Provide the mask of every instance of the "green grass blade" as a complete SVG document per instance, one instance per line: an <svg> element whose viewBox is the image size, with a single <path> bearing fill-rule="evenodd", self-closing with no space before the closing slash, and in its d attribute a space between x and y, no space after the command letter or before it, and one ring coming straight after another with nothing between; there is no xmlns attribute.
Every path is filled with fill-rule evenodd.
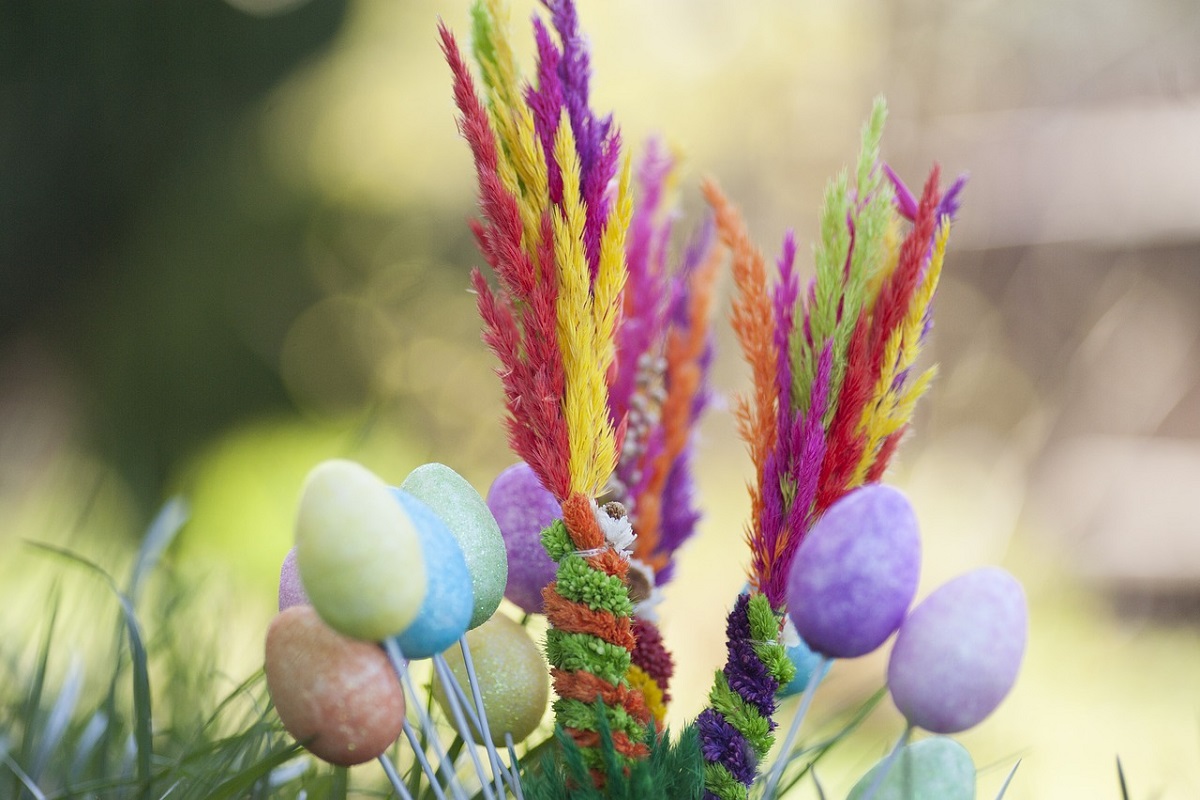
<svg viewBox="0 0 1200 800"><path fill-rule="evenodd" d="M148 669L148 658L139 624L132 605L126 596L117 594L125 619L129 640L132 670L134 712L137 774L141 786L139 797L143 800L149 800L151 794L152 728L152 705Z"/></svg>
<svg viewBox="0 0 1200 800"><path fill-rule="evenodd" d="M41 717L42 699L46 690L46 675L50 661L50 644L54 639L54 632L59 620L59 593L55 591L54 600L46 633L37 656L37 666L19 717L25 721L22 731L19 759L21 764L30 765L34 759L35 748L38 736L38 721ZM23 795L23 790L17 789L12 794L18 798Z"/></svg>
<svg viewBox="0 0 1200 800"><path fill-rule="evenodd" d="M93 755L97 746L109 727L109 719L103 709L98 709L92 714L76 742L74 755L71 761L68 773L70 782L75 784Z"/></svg>
<svg viewBox="0 0 1200 800"><path fill-rule="evenodd" d="M1002 786L995 800L1002 800L1016 772L1020 765L1021 761L1019 759L1011 769Z"/></svg>
<svg viewBox="0 0 1200 800"><path fill-rule="evenodd" d="M47 800L46 796L37 785L20 767L11 757L7 752L0 750L0 759L13 773L19 785L23 786L24 790L29 792L36 800Z"/></svg>
<svg viewBox="0 0 1200 800"><path fill-rule="evenodd" d="M414 756L406 780L406 787L413 798L421 798L421 793L423 773L418 761Z"/></svg>
<svg viewBox="0 0 1200 800"><path fill-rule="evenodd" d="M112 790L134 787L137 783L131 778L120 776L110 776L79 782L63 788L55 793L47 796L47 800L72 800L82 797L96 797L105 799L116 796Z"/></svg>
<svg viewBox="0 0 1200 800"><path fill-rule="evenodd" d="M278 766L271 772L267 781L263 783L265 791L286 785L301 778L313 769L313 760L302 755L287 764Z"/></svg>
<svg viewBox="0 0 1200 800"><path fill-rule="evenodd" d="M330 790L329 800L347 800L349 787L349 772L347 768L343 767L335 767L333 775L333 784Z"/></svg>
<svg viewBox="0 0 1200 800"><path fill-rule="evenodd" d="M149 800L151 792L152 730L151 723L152 712L147 657L143 639L135 612L128 598L119 589L115 581L105 570L89 560L67 549L45 543L29 542L32 546L58 556L87 569L103 579L118 599L123 615L131 653L135 729L134 736L137 775L140 786L138 797L142 800Z"/></svg>
<svg viewBox="0 0 1200 800"><path fill-rule="evenodd" d="M188 508L182 498L174 497L166 502L151 523L140 545L126 592L132 603L136 604L145 581L157 565L162 555L175 539L188 518Z"/></svg>
<svg viewBox="0 0 1200 800"><path fill-rule="evenodd" d="M556 737L552 734L545 738L535 746L526 748L525 753L521 760L523 764L531 765L541 759L543 753L550 752L556 743Z"/></svg>
<svg viewBox="0 0 1200 800"><path fill-rule="evenodd" d="M249 698L253 704L254 700L251 691L255 684L262 681L265 675L263 669L260 668L240 683L224 697L202 725L198 734L208 730L213 727L234 701L244 697ZM267 716L270 706L262 709L258 712L258 722Z"/></svg>
<svg viewBox="0 0 1200 800"><path fill-rule="evenodd" d="M62 742L65 733L73 716L82 690L83 678L83 667L80 659L76 653L72 657L67 676L47 717L29 767L31 778L35 781L39 780L52 755Z"/></svg>
<svg viewBox="0 0 1200 800"><path fill-rule="evenodd" d="M826 795L817 775L815 768L814 767L811 771L813 782L818 795L819 800L826 800Z"/></svg>
<svg viewBox="0 0 1200 800"><path fill-rule="evenodd" d="M860 707L851 718L837 733L821 742L796 754L793 758L798 758L805 753L815 753L806 765L788 780L782 782L777 796L784 796L807 774L812 770L823 757L861 725L887 694L887 687L882 687L869 698ZM778 757L789 757L786 753Z"/></svg>
<svg viewBox="0 0 1200 800"><path fill-rule="evenodd" d="M24 720L20 751L18 756L19 762L28 765L32 763L39 731L38 723L45 686L51 644L54 637L59 609L59 602L56 595L45 636L39 651L38 662L27 694L20 713L20 719ZM17 768L17 762L13 762L14 782L12 796L20 799L25 793L21 778L25 773Z"/></svg>
<svg viewBox="0 0 1200 800"><path fill-rule="evenodd" d="M303 748L297 744L292 744L281 750L277 751L258 761L239 773L221 783L206 796L211 800L227 800L231 798L240 797L251 789L277 767L288 762L302 752Z"/></svg>
<svg viewBox="0 0 1200 800"><path fill-rule="evenodd" d="M1117 769L1122 800L1130 800L1128 788L1122 764L1119 755L1116 760Z"/></svg>

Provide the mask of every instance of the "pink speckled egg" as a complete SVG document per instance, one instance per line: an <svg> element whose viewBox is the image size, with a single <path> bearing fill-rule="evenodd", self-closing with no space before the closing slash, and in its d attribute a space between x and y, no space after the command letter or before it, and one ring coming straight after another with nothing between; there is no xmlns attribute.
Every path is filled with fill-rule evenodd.
<svg viewBox="0 0 1200 800"><path fill-rule="evenodd" d="M311 605L302 583L296 559L296 550L294 546L288 552L281 566L278 593L278 611L283 611L295 605Z"/></svg>
<svg viewBox="0 0 1200 800"><path fill-rule="evenodd" d="M278 714L286 730L316 756L334 765L349 766L372 760L387 750L401 733L405 711L405 698L383 650L377 645L349 638L328 627L310 605L296 605L280 613L271 623L266 638L265 670L268 689Z"/></svg>

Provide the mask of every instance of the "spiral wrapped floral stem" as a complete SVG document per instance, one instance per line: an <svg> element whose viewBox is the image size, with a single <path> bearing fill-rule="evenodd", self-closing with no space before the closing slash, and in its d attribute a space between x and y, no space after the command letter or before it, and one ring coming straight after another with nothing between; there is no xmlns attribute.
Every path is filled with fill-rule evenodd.
<svg viewBox="0 0 1200 800"><path fill-rule="evenodd" d="M543 545L558 565L557 579L543 591L546 615L551 627L547 634L546 649L557 699L554 704L555 718L578 745L597 785L604 783L604 766L600 751L599 719L602 714L611 730L614 749L625 765L648 755L647 745L642 741L651 714L640 691L630 686L627 677L635 644L631 616L633 608L625 578L628 567L627 557L606 537L597 514L606 514L588 497L576 492L563 503L564 516L542 532Z"/></svg>
<svg viewBox="0 0 1200 800"><path fill-rule="evenodd" d="M727 663L717 674L709 696L709 706L697 718L705 776L705 800L742 800L748 797L748 788L757 774L759 764L774 743L775 692L794 677L794 668L787 657L784 646L777 641L783 615L774 611L763 593L740 595L727 620Z"/></svg>
<svg viewBox="0 0 1200 800"><path fill-rule="evenodd" d="M641 692L626 681L635 640L631 625L632 607L626 577L633 532L622 511L620 523L605 518L593 499L603 491L617 463L620 422L610 414L607 379L616 354L615 337L627 276L625 237L632 217L631 168L612 117L598 117L589 106L590 59L572 0L543 0L554 32L537 16L533 25L538 52L537 76L531 85L521 80L511 48L504 0L477 0L472 10L475 57L482 73L486 102L481 98L452 34L441 28L442 46L452 72L462 134L470 144L476 165L482 218L474 227L481 250L497 281L494 289L478 271L472 275L487 344L498 356L506 401L509 445L531 468L562 508L562 520L544 531L544 545L557 564L556 580L544 590L544 609L551 627L545 645L556 691L555 719L584 751L597 784L605 779L598 750L601 719L611 731L617 754L628 761L644 758L648 750L642 741L649 716Z"/></svg>
<svg viewBox="0 0 1200 800"><path fill-rule="evenodd" d="M795 270L796 244L792 233L785 237L774 280L768 278L765 257L752 242L740 214L713 183L704 186L721 241L732 254L732 269L737 290L730 319L753 377L753 391L737 401L738 432L747 443L756 473L750 487L751 517L745 531L750 553L749 583L755 599L740 600L727 625L729 660L710 694L710 708L701 714L699 728L706 764L707 792L724 800L745 797L773 728L775 660L785 649L760 642L778 639L786 604L806 601L789 596L786 587L793 559L803 539L829 505L862 484L879 480L909 424L915 404L932 379L932 369L913 376L941 269L949 225L961 183L942 196L935 165L918 201L880 162L880 144L887 107L879 100L864 128L859 159L852 176L845 172L827 188L819 243L814 249L816 274L803 289ZM912 225L904 236L902 217L911 217Z"/></svg>

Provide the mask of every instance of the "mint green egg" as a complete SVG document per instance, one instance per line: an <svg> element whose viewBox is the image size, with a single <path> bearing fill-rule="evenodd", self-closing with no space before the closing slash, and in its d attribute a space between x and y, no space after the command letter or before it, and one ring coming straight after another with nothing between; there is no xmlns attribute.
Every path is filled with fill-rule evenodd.
<svg viewBox="0 0 1200 800"><path fill-rule="evenodd" d="M891 764L886 776L873 796L874 800L975 800L976 772L970 755L964 747L952 739L944 737L932 737L905 746ZM885 762L885 758L860 779L848 795L847 800L859 800L865 796Z"/></svg>
<svg viewBox="0 0 1200 800"><path fill-rule="evenodd" d="M430 463L418 467L405 479L400 488L424 502L447 526L464 554L474 590L474 606L468 628L473 630L492 616L502 600L508 580L508 562L503 538L499 526L484 500L468 482L452 469L440 463Z"/></svg>
<svg viewBox="0 0 1200 800"><path fill-rule="evenodd" d="M330 460L317 465L309 474L302 490L296 522L296 551L300 577L314 609L329 626L349 637L378 642L401 632L414 621L427 591L426 569L415 526L384 482L367 468L348 460Z"/></svg>

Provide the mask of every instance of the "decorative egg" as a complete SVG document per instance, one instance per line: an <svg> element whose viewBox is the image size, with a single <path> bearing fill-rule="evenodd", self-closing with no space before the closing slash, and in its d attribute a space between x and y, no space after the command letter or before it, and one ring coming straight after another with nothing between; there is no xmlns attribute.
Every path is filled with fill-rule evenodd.
<svg viewBox="0 0 1200 800"><path fill-rule="evenodd" d="M468 482L449 467L438 463L430 463L417 468L405 479L400 488L422 501L440 517L456 540L465 558L474 593L474 604L468 628L476 628L493 615L501 602L508 580L509 565L503 537L496 521L484 500Z"/></svg>
<svg viewBox="0 0 1200 800"><path fill-rule="evenodd" d="M547 707L549 692L548 668L538 647L523 627L502 614L496 614L490 620L466 635L494 745L503 745L505 732L511 732L514 742L520 742L536 729ZM445 652L444 656L455 677L467 696L471 696L464 660L458 646ZM435 700L449 716L444 687L439 682L435 687Z"/></svg>
<svg viewBox="0 0 1200 800"><path fill-rule="evenodd" d="M919 604L901 626L891 654L888 669L888 684L895 704L912 724L936 733L953 733L969 729L984 719L1000 704L1015 682L1027 640L1028 614L1024 592L1018 580L1000 568L988 567L968 572L939 587Z"/></svg>
<svg viewBox="0 0 1200 800"><path fill-rule="evenodd" d="M561 507L552 494L544 488L533 470L523 461L505 470L496 478L488 492L487 503L499 526L507 553L508 565L508 580L504 596L528 613L541 613L543 609L542 590L556 577L556 564L547 554L541 544L541 531L561 516Z"/></svg>
<svg viewBox="0 0 1200 800"><path fill-rule="evenodd" d="M975 800L976 770L970 755L964 747L950 738L934 737L906 745L892 762L886 775L873 795L873 800ZM886 757L860 779L848 796L847 800L862 800L874 782L879 771L884 767Z"/></svg>
<svg viewBox="0 0 1200 800"><path fill-rule="evenodd" d="M789 577L788 612L800 635L814 651L837 658L859 657L879 647L900 625L916 591L920 566L920 544L916 515L904 495L892 487L874 484L855 489L828 508L797 548Z"/></svg>
<svg viewBox="0 0 1200 800"><path fill-rule="evenodd" d="M294 546L288 551L281 566L278 593L279 612L295 605L310 605L310 601L301 581L296 558L296 550Z"/></svg>
<svg viewBox="0 0 1200 800"><path fill-rule="evenodd" d="M394 638L404 655L410 659L428 658L450 646L466 632L474 604L472 582L463 553L450 531L440 517L424 503L404 490L393 488L392 492L416 528L427 571L428 590L415 619L404 631Z"/></svg>
<svg viewBox="0 0 1200 800"><path fill-rule="evenodd" d="M426 571L415 526L384 482L366 468L349 460L330 460L312 469L302 490L296 526L297 561L302 582L313 606L328 625L344 634L369 641L381 641L406 629L413 621L427 591Z"/></svg>
<svg viewBox="0 0 1200 800"><path fill-rule="evenodd" d="M266 635L265 672L268 689L278 714L286 730L316 756L334 765L349 766L372 760L385 752L401 733L405 712L405 698L383 650L377 645L345 637L327 626L310 605L296 605L280 613L272 622Z"/></svg>

